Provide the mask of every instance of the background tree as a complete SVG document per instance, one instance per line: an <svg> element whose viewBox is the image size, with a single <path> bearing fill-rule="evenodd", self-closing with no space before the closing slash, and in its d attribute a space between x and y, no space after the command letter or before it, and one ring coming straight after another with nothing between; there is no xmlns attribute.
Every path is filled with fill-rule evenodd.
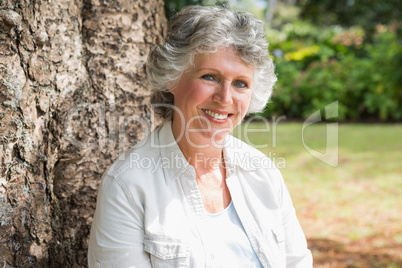
<svg viewBox="0 0 402 268"><path fill-rule="evenodd" d="M0 267L85 267L89 232L95 205L97 188L102 173L117 157L119 152L140 138L152 129L154 121L149 104L149 89L145 74L145 62L150 47L155 43L161 42L166 23L162 0L138 1L123 0L115 1L71 1L67 0L49 1L0 0Z"/></svg>
<svg viewBox="0 0 402 268"><path fill-rule="evenodd" d="M399 23L402 15L401 12L401 4L399 0L379 1L381 0L340 0L336 1L326 0L298 0L298 5L303 8L301 15L304 19L309 20L318 25L324 25L328 26L333 25L339 25L348 27L358 25L362 27L366 32L367 38L371 39L376 30L377 25L382 24L387 25L393 23ZM399 27L399 32L402 30Z"/></svg>
<svg viewBox="0 0 402 268"><path fill-rule="evenodd" d="M231 6L231 2L236 2L236 0L165 0L165 7L166 17L169 19L182 9L183 7L191 5L204 5L202 6L216 5Z"/></svg>

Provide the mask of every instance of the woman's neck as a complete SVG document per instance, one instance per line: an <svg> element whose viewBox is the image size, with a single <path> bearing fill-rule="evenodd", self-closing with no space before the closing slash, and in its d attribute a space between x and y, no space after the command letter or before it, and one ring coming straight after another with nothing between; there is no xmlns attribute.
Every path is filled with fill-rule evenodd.
<svg viewBox="0 0 402 268"><path fill-rule="evenodd" d="M203 202L205 209L210 213L216 213L221 211L229 205L231 200L231 196L228 188L226 184L226 172L223 153L224 138L219 140L215 140L206 136L200 135L200 133L188 133L180 136L180 131L188 131L175 126L172 130L177 143L184 156L190 164L194 167L196 174L196 180ZM197 143L191 142L193 141L197 141ZM192 137L188 135L193 134Z"/></svg>

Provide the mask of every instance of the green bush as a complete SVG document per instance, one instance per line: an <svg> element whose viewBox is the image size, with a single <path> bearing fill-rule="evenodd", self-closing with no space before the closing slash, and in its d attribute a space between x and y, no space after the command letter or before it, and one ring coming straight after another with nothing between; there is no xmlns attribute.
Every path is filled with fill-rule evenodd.
<svg viewBox="0 0 402 268"><path fill-rule="evenodd" d="M283 53L285 57L275 59L278 82L272 99L263 115L268 116L284 114L291 118L306 118L315 111L323 108L334 101L338 101L339 110L338 112L339 120L402 120L402 84L401 77L402 53L396 32L385 27L375 35L373 43L365 44L361 33L355 34L356 30L329 35L327 39L313 45L309 42L309 47L302 47L299 40L295 41L299 49ZM290 47L289 41L276 45L276 48L285 49ZM313 39L310 35L309 40Z"/></svg>

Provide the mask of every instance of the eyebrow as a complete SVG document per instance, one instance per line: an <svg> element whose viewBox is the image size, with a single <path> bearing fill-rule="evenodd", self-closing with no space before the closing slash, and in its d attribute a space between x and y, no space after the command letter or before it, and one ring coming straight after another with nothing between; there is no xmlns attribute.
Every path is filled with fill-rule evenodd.
<svg viewBox="0 0 402 268"><path fill-rule="evenodd" d="M196 69L196 73L197 72L205 70L209 70L214 71L220 73L221 73L218 69L210 68L198 68L200 69Z"/></svg>
<svg viewBox="0 0 402 268"><path fill-rule="evenodd" d="M197 72L197 73L201 71L205 71L207 70L216 72L220 74L221 74L223 73L218 70L219 69L210 68L202 68L194 70ZM245 79L249 79L253 80L254 76L248 77L250 76L246 76L242 75L238 77L236 77L237 79L241 78Z"/></svg>

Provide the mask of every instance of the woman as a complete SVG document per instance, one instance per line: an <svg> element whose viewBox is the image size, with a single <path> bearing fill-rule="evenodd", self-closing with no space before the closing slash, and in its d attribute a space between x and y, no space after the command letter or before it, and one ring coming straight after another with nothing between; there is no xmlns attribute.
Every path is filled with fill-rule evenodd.
<svg viewBox="0 0 402 268"><path fill-rule="evenodd" d="M97 207L92 227L88 257L89 267L312 267L312 259L303 233L299 224L289 195L279 171L266 164L269 160L257 150L228 135L247 113L260 111L264 108L276 79L272 62L268 55L264 24L246 12L234 12L225 8L192 6L184 9L171 20L165 42L150 52L147 68L149 80L154 90L152 100L155 111L163 116L165 120L147 139L125 154L124 160L117 160L105 174L99 191Z"/></svg>

